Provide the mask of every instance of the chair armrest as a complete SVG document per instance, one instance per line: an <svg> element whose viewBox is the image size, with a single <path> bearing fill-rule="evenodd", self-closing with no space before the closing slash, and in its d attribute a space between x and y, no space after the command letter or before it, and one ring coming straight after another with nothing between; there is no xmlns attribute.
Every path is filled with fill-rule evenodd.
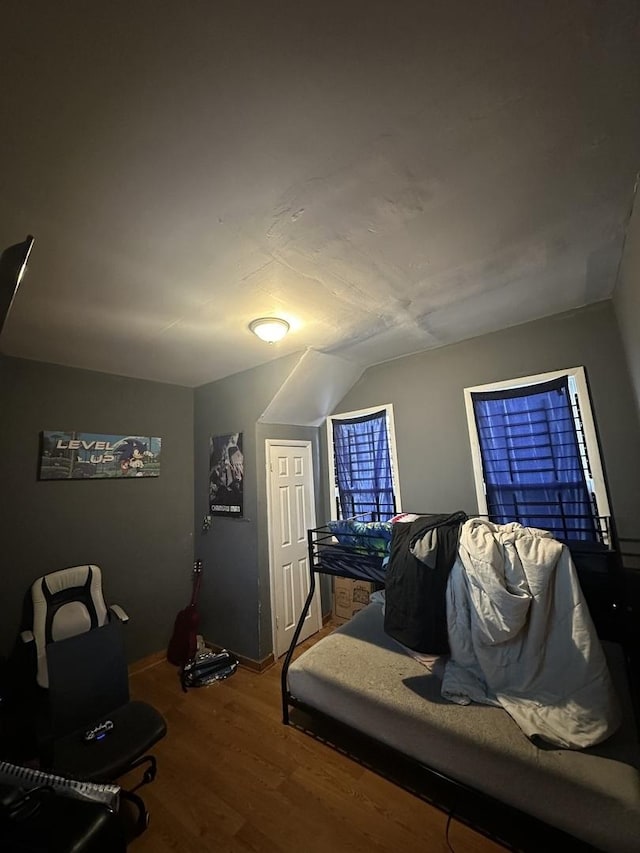
<svg viewBox="0 0 640 853"><path fill-rule="evenodd" d="M120 605L115 604L110 606L109 610L121 623L125 624L129 621L129 617L127 613L123 609Z"/></svg>
<svg viewBox="0 0 640 853"><path fill-rule="evenodd" d="M26 630L21 632L20 636L23 643L26 644L34 642L35 638L33 632L29 630Z"/></svg>

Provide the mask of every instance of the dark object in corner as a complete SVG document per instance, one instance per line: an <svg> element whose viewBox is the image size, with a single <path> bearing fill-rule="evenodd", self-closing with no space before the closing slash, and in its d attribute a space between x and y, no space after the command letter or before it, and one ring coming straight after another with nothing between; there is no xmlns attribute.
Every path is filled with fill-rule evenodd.
<svg viewBox="0 0 640 853"><path fill-rule="evenodd" d="M13 301L24 273L29 255L34 242L33 236L29 235L24 241L13 245L5 249L0 255L0 333L9 314Z"/></svg>
<svg viewBox="0 0 640 853"><path fill-rule="evenodd" d="M0 788L0 849L17 853L70 853L125 853L127 845L125 834L117 814L104 804L62 795L46 786L25 790L20 787L2 784Z"/></svg>
<svg viewBox="0 0 640 853"><path fill-rule="evenodd" d="M182 688L186 692L189 687L202 687L217 681L224 680L236 671L238 664L237 658L230 652L225 649L217 653L210 651L198 654L184 666L181 672L181 680Z"/></svg>
<svg viewBox="0 0 640 853"><path fill-rule="evenodd" d="M202 576L202 561L195 560L193 570L193 585L191 599L189 605L178 613L175 620L173 633L168 646L167 658L170 663L179 666L184 666L195 657L197 646L197 631L199 624L199 616L197 608L197 601L200 589Z"/></svg>

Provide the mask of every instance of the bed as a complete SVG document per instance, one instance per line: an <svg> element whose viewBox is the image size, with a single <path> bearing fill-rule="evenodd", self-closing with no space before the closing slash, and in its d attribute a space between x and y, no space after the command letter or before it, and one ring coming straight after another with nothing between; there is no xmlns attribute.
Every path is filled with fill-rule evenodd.
<svg viewBox="0 0 640 853"><path fill-rule="evenodd" d="M441 680L385 632L381 600L373 602L294 660L295 636L285 661L282 675L283 719L322 739L515 850L539 850L554 844L565 850L596 850L624 853L640 850L640 758L634 682L629 676L633 661L617 616L623 611L614 536L610 531L605 544L579 543L572 547L572 555L599 634L622 711L622 722L616 733L596 746L578 750L535 745L502 708L476 704L460 706L441 698ZM318 572L362 579L362 555L373 558L377 574L385 569L385 558L378 546L367 548L362 539L342 543L327 526L309 532L311 597ZM358 569L350 574L349 548ZM326 554L332 546L338 548L339 559Z"/></svg>

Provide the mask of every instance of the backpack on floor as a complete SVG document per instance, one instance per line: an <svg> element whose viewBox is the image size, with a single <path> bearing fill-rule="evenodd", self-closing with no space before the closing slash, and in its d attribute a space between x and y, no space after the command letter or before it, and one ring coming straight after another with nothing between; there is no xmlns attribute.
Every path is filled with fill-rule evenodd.
<svg viewBox="0 0 640 853"><path fill-rule="evenodd" d="M226 650L215 652L208 650L199 653L185 664L181 672L181 680L182 688L186 692L189 687L201 687L227 678L236 671L238 664L237 658L230 652Z"/></svg>

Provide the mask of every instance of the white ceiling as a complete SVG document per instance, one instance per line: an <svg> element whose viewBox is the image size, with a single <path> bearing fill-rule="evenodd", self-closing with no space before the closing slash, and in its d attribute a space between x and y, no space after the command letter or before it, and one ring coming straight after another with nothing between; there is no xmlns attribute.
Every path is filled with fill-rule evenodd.
<svg viewBox="0 0 640 853"><path fill-rule="evenodd" d="M30 265L2 335L2 351L9 355L194 386L309 348L365 365L463 339L611 296L640 156L640 60L637 0L523 2L484 0L330 0L313 4L299 0L181 0L93 0L9 0L2 5L0 41L0 246L36 235ZM282 343L269 347L248 332L248 321L266 313L288 318L293 330Z"/></svg>

